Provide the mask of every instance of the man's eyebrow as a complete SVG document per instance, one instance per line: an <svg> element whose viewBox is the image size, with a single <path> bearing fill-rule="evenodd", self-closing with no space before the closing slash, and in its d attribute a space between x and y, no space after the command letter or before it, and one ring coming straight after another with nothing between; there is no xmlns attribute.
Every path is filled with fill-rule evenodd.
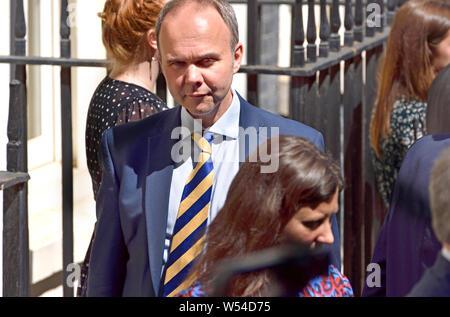
<svg viewBox="0 0 450 317"><path fill-rule="evenodd" d="M220 55L216 53L212 52L208 53L206 53L198 56L194 58L194 62L200 61L204 59L216 59L220 58ZM167 60L167 62L171 63L176 62L186 62L186 59L179 57L168 57Z"/></svg>
<svg viewBox="0 0 450 317"><path fill-rule="evenodd" d="M177 57L168 57L167 60L167 62L171 63L176 62L183 62L185 61L181 58Z"/></svg>
<svg viewBox="0 0 450 317"><path fill-rule="evenodd" d="M198 57L198 60L206 59L211 58L219 58L220 56L219 54L212 52L210 53L203 54Z"/></svg>

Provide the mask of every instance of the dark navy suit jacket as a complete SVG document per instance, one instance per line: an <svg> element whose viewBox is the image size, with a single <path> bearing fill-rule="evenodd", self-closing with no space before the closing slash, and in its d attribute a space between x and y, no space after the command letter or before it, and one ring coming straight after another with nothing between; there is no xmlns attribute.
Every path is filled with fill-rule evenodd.
<svg viewBox="0 0 450 317"><path fill-rule="evenodd" d="M88 282L88 296L160 296L164 244L167 222L169 195L173 170L175 165L171 157L172 146L180 140L171 139L172 130L181 125L180 106L151 116L141 121L118 126L104 132L102 143L102 157L103 179L97 198L97 225L91 253ZM261 135L259 127L278 127L280 134L293 135L307 138L323 151L324 145L321 133L301 123L283 118L252 106L240 97L240 112L239 125L244 129L254 127L260 139L258 143L245 142L239 137L240 156L246 157L262 142L270 136ZM331 249L331 262L339 268L340 262L339 238L336 220L333 216L332 225L335 241L333 245L326 247Z"/></svg>
<svg viewBox="0 0 450 317"><path fill-rule="evenodd" d="M431 224L431 217L428 187L433 164L444 149L450 146L450 134L442 134L438 135L428 135L415 142L408 151L402 163L394 188L388 212L376 244L373 257L371 262L380 264L381 271L381 287L368 287L367 282L363 291L363 296L387 296L402 297L406 295L419 280L426 269L433 265L442 246L435 236Z"/></svg>
<svg viewBox="0 0 450 317"><path fill-rule="evenodd" d="M410 297L450 297L450 261L446 259L440 253L434 265L430 268L426 270L423 276L419 282L414 286L412 290L408 295Z"/></svg>

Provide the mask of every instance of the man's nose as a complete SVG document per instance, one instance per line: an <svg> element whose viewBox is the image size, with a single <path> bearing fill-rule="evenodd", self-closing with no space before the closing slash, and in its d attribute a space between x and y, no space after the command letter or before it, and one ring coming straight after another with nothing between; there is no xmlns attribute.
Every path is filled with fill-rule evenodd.
<svg viewBox="0 0 450 317"><path fill-rule="evenodd" d="M185 78L186 83L196 85L201 85L202 81L203 81L201 71L195 65L191 65L187 68Z"/></svg>

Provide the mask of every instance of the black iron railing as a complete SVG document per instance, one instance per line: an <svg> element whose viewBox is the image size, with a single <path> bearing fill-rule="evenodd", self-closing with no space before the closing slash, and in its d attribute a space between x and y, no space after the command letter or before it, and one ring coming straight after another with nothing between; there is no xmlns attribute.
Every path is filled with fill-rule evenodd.
<svg viewBox="0 0 450 317"><path fill-rule="evenodd" d="M247 64L241 67L240 72L247 73L247 100L256 105L263 105L265 100L260 100L258 77L262 75L290 75L289 116L314 127L323 133L327 149L343 165L347 185L341 201L340 222L344 272L350 279L356 294L360 294L366 266L370 260L375 239L384 216L381 202L377 196L369 154L368 127L376 90L376 67L389 31L389 26L397 9L404 1L358 0L286 0L282 1L256 0L231 0L235 4L247 4ZM7 170L18 178L12 183L4 178L5 174L0 174L0 189L4 189L4 229L3 256L4 296L30 296L28 252L27 193L27 141L26 137L27 117L26 65L61 65L62 170L63 256L61 283L64 287L64 296L73 296L73 289L65 283L68 272L64 269L73 262L73 196L71 75L71 67L105 67L108 63L104 60L70 58L70 29L66 23L67 15L67 0L61 0L61 56L49 58L25 56L26 30L22 0L11 0L12 43L11 56L0 56L0 63L11 63L10 103L8 125ZM261 8L266 5L276 6L282 4L292 6L291 66L261 65ZM166 100L166 85L161 75L157 85L157 94ZM306 33L303 26L304 15L302 8L308 8ZM345 29L342 47L339 32L342 24ZM339 12L340 7L344 8L344 17L342 22ZM320 9L319 17L315 17L315 7ZM319 33L316 28L315 18L319 19ZM317 35L320 41L317 47Z"/></svg>

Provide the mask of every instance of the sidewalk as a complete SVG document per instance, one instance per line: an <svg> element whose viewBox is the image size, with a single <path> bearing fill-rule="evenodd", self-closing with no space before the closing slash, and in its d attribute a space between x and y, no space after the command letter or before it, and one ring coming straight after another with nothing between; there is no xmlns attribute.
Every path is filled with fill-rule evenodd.
<svg viewBox="0 0 450 317"><path fill-rule="evenodd" d="M30 280L32 284L40 281L62 270L62 214L61 169L59 164L51 164L30 172L29 191L29 235L30 257ZM87 169L82 170L74 169L74 209L73 213L74 233L74 263L82 262L89 244L95 222L95 202L92 196L91 180ZM62 286L46 292L40 296L62 296Z"/></svg>

